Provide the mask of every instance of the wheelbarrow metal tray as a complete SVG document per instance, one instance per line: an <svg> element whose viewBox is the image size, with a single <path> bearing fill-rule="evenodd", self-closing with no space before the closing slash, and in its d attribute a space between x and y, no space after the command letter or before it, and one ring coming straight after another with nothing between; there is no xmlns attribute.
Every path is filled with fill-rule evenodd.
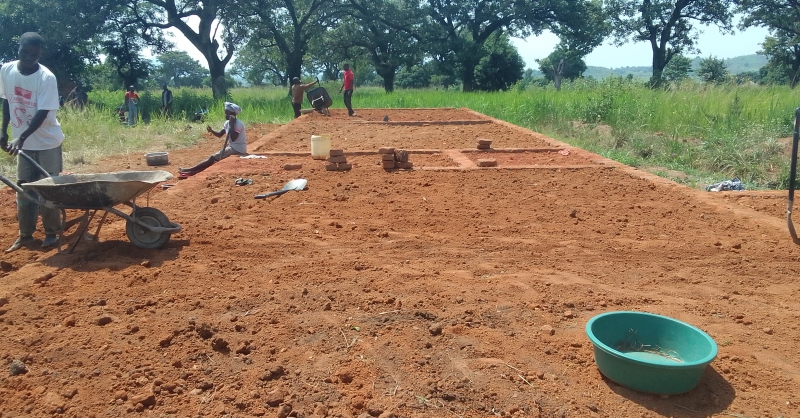
<svg viewBox="0 0 800 418"><path fill-rule="evenodd" d="M331 106L333 102L331 98L328 93L324 87L317 87L307 92L307 97L309 102L316 108L318 108L314 105L317 100L321 98L322 102L320 108L327 108Z"/></svg>
<svg viewBox="0 0 800 418"><path fill-rule="evenodd" d="M156 184L173 178L171 173L160 170L153 171L130 171L90 174L76 174L56 176L29 183L23 183L22 188L36 191L44 200L48 201L61 208L92 209L98 209L128 202L153 188Z"/></svg>

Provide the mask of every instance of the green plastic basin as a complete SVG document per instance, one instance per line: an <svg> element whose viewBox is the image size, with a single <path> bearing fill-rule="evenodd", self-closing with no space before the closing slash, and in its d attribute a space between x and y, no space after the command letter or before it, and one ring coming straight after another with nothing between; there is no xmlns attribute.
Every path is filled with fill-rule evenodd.
<svg viewBox="0 0 800 418"><path fill-rule="evenodd" d="M586 332L594 347L595 362L601 373L611 380L630 389L653 394L677 394L690 391L698 385L706 367L717 356L717 345L711 337L696 327L669 317L649 313L629 311L616 311L600 314L590 319L586 325Z"/></svg>

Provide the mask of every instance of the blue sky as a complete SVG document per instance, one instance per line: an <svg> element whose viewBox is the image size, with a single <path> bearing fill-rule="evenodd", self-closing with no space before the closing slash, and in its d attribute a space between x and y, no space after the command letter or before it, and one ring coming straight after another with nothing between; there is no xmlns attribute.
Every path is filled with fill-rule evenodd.
<svg viewBox="0 0 800 418"><path fill-rule="evenodd" d="M761 43L768 34L768 30L764 28L750 28L745 31L737 31L732 35L721 35L716 27L706 27L700 36L697 45L700 50L700 54L688 54L689 59L698 56L705 58L712 56L716 58L723 59L752 54L761 49ZM619 47L614 46L607 42L596 49L585 58L586 65L610 68L617 68L635 66L650 66L652 62L652 53L649 43L643 42L635 43L629 43ZM523 39L513 38L512 42L526 63L526 68L539 69L538 65L534 60L544 58L550 54L558 43L558 37L548 32L540 36Z"/></svg>

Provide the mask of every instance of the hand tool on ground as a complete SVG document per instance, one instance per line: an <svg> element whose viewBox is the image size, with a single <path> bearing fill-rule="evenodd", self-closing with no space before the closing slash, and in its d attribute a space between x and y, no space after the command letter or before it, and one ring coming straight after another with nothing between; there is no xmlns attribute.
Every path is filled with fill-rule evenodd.
<svg viewBox="0 0 800 418"><path fill-rule="evenodd" d="M256 199L263 199L272 196L279 196L285 193L293 190L298 191L302 191L306 187L307 183L307 179L295 179L288 182L284 185L283 189L276 191L264 194L258 194L253 197Z"/></svg>

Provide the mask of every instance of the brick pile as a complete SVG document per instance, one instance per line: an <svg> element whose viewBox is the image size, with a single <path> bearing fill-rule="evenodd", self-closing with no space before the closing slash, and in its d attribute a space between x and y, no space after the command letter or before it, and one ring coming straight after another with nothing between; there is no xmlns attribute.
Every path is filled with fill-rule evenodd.
<svg viewBox="0 0 800 418"><path fill-rule="evenodd" d="M405 150L396 150L392 147L381 147L378 151L378 153L381 157L381 164L384 169L413 169L413 163L408 160L410 154Z"/></svg>
<svg viewBox="0 0 800 418"><path fill-rule="evenodd" d="M477 149L482 150L486 150L491 149L492 140L486 139L478 139L477 142Z"/></svg>
<svg viewBox="0 0 800 418"><path fill-rule="evenodd" d="M329 153L329 157L325 160L330 164L325 165L326 170L331 171L348 171L352 169L352 164L348 163L345 155L343 149L331 149Z"/></svg>

